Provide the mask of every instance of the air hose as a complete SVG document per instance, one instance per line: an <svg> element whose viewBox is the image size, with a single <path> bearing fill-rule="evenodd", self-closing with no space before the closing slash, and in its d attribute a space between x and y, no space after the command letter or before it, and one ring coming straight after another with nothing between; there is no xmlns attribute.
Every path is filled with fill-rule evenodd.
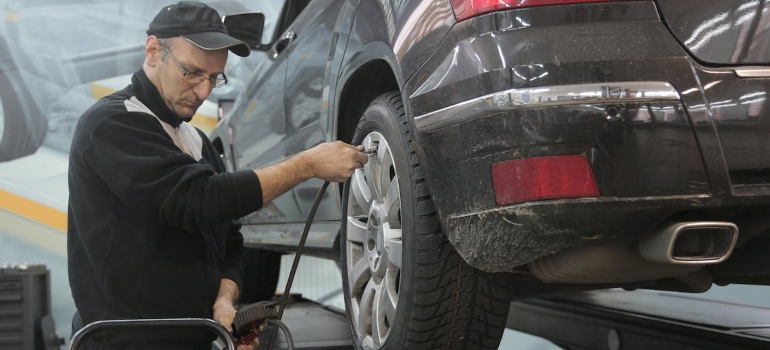
<svg viewBox="0 0 770 350"><path fill-rule="evenodd" d="M281 321L290 293L290 292L302 252L306 242L312 222L322 198L328 187L329 182L325 181L318 192L307 218L299 244L295 255L286 286L283 292L277 314L271 307L275 303L267 302L259 302L251 305L237 312L234 322L234 328L237 334L244 334L239 337L238 344L250 344L258 335L258 331L265 326L270 325L274 325L283 332L286 338L288 349L294 350L293 338L286 324ZM277 331L274 331L271 336L268 349L272 350L277 336Z"/></svg>
<svg viewBox="0 0 770 350"><path fill-rule="evenodd" d="M279 307L277 323L281 323L280 320L282 318L290 293L290 292L301 255L307 239L311 225L321 200L329 185L329 181L325 181L319 190L314 201L304 227L303 231L293 262L293 264L288 277L286 286L283 292ZM269 343L268 349L272 350L277 333L278 332L274 332ZM291 337L288 328L284 325L281 328L287 336L287 342ZM293 343L289 344L289 349L293 349Z"/></svg>

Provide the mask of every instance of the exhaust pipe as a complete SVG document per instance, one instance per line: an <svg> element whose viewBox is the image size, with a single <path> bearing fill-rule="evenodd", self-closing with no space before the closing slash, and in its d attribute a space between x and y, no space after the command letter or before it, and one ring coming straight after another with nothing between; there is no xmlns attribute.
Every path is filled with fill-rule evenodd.
<svg viewBox="0 0 770 350"><path fill-rule="evenodd" d="M649 261L677 264L696 264L701 265L719 263L728 258L734 248L738 235L738 228L735 224L728 222L684 222L674 223L642 239L639 243L640 254Z"/></svg>

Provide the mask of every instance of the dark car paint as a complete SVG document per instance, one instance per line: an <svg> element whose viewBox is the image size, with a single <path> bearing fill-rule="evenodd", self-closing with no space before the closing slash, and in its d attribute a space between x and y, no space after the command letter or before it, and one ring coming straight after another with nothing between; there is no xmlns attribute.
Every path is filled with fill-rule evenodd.
<svg viewBox="0 0 770 350"><path fill-rule="evenodd" d="M767 0L697 0L697 11L693 11L693 2L677 0L657 0L658 5L667 25L671 28L672 32L692 54L695 59L706 64L767 64L770 47L770 11L767 11L770 5Z"/></svg>
<svg viewBox="0 0 770 350"><path fill-rule="evenodd" d="M330 57L331 52L343 52L346 41L331 40L336 37L349 35L356 1L341 1L323 0L312 2L288 28L282 28L285 33L291 32L290 44L276 51L277 44L267 55L275 54L246 88L243 94L251 97L247 100L240 100L232 114L241 117L228 119L229 126L234 130L233 147L237 156L234 160L234 168L258 168L275 162L321 142L334 134L330 130L333 124L322 101L323 91L331 83L339 68L341 58ZM286 193L268 204L266 208L243 218L243 224L284 223L298 223L304 220L321 182L311 180ZM339 219L339 196L330 191L331 195L326 197L320 211L315 215L318 220ZM327 59L338 62L331 65Z"/></svg>
<svg viewBox="0 0 770 350"><path fill-rule="evenodd" d="M770 193L767 184L770 180L770 160L766 156L770 151L770 144L766 141L770 131L770 102L767 98L767 94L770 90L770 78L737 78L732 68L716 68L696 67L696 72L701 83L709 88L692 93L695 95L701 95L704 101L699 104L695 103L689 109L694 112L704 110L706 114L700 116L708 119L693 120L697 126L710 124L716 131L712 137L718 138L719 144L704 148L703 152L713 152L716 159L720 151L724 157L732 191L736 194L745 194L752 195ZM714 131L701 128L696 126L696 131L712 133Z"/></svg>
<svg viewBox="0 0 770 350"><path fill-rule="evenodd" d="M746 114L716 103L752 94L758 97L769 89L767 78L738 79L731 67L711 67L688 52L666 26L674 21L688 23L673 30L679 38L690 37L717 14L690 10L684 2L662 1L662 13L676 18L661 19L661 10L653 0L537 7L491 13L456 23L448 1L363 1L343 7L355 15L348 37L345 31L323 32L320 25L313 34L331 39L332 46L316 43L310 45L330 49L307 53L317 65L327 57L320 100L317 87L290 77L285 96L285 121L298 125L305 141L348 139L367 100L394 87L401 90L407 115L414 118L485 95L509 89L574 84L646 81L667 82L679 92L682 101L665 105L674 113L672 118L639 123L598 113L581 113L578 104L562 112L579 115L570 121L536 118L544 108L500 113L476 120L427 131L415 127L418 159L424 165L439 217L450 241L468 263L487 271L512 271L531 260L571 247L606 241L625 241L637 239L673 217L733 221L740 225L743 240L758 234L770 226L765 217L770 204L763 173L768 167L762 134L767 126L767 100L754 102L754 112ZM602 194L600 198L542 201L496 208L491 186L489 164L501 161L549 154L586 154L591 163ZM246 225L247 241L255 245L295 245L305 209L281 212L281 217L264 218L263 225ZM236 160L237 167L265 165L301 149L277 145L247 160ZM333 228L340 214L329 213L326 230L308 242L314 248L335 249ZM268 122L261 112L262 121L239 119L234 112L229 121L237 133L258 133ZM295 100L301 93L311 97L317 111L294 116ZM703 38L704 46L747 52L745 44L723 47L720 37ZM258 101L264 104L277 96L259 96L278 87L262 87L244 105ZM301 28L315 18L305 13L293 25ZM284 196L304 203L310 196L294 192ZM248 142L236 140L234 153L240 157ZM339 189L331 186L326 199L338 201ZM299 189L310 193L321 184L315 181ZM755 39L763 40L766 27L755 28ZM308 79L299 67L290 73ZM706 6L716 8L720 1L713 0ZM614 106L594 105L606 111ZM730 2L733 7L749 2ZM275 221L291 225L272 226ZM280 134L286 126L278 124Z"/></svg>
<svg viewBox="0 0 770 350"><path fill-rule="evenodd" d="M336 91L337 83L335 77L339 74L347 40L350 33L358 1L325 0L311 2L303 12L290 30L298 36L294 45L288 48L289 62L289 69L286 81L286 93L285 100L288 132L291 136L285 140L287 155L296 153L333 137L335 121L329 111L334 100L330 98L330 91ZM301 217L307 217L314 199L322 184L321 180L312 180L296 186L292 191L300 208ZM322 201L316 214L317 221L336 220L341 216L338 192L331 191Z"/></svg>

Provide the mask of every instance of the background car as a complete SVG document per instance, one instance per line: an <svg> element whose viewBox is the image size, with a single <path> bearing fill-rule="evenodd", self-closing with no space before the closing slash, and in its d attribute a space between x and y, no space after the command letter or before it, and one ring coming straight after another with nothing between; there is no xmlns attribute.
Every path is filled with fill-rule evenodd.
<svg viewBox="0 0 770 350"><path fill-rule="evenodd" d="M769 70L770 3L748 0L702 0L696 5L676 0L404 1L286 1L275 33L265 45L270 61L260 66L212 135L231 170L256 168L275 163L323 141L339 140L376 148L376 155L343 186L329 186L315 219L306 252L340 261L347 311L357 348L496 348L506 322L509 301L613 287L703 292L715 284L768 284L770 262L767 258L770 200L767 151ZM300 185L243 220L247 246L260 249L293 252L320 181L313 180ZM259 280L265 269L252 269L250 279Z"/></svg>
<svg viewBox="0 0 770 350"><path fill-rule="evenodd" d="M130 75L142 66L144 58L144 45L147 26L162 5L156 1L98 0L37 0L33 1L0 1L0 162L20 158L33 153L44 143L50 148L67 153L76 123L82 113L98 99L130 83ZM209 100L234 99L242 89L243 81L259 62L255 59L231 57L225 71L230 79L228 85L213 92ZM215 0L206 2L223 15L255 11L271 14L278 11L269 2L261 3L233 0ZM206 131L210 131L217 119L207 124L204 116L195 121ZM265 29L270 30L274 24L271 19L265 23Z"/></svg>

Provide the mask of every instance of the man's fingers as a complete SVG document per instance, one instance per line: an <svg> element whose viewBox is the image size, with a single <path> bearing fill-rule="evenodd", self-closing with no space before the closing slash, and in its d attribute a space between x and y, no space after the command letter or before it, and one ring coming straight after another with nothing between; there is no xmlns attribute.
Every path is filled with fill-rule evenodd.
<svg viewBox="0 0 770 350"><path fill-rule="evenodd" d="M308 159L312 159L312 165L315 169L314 176L318 178L332 182L344 182L354 173L356 169L363 168L368 161L370 156L364 153L364 146L360 145L353 145L340 141L321 143L309 151L314 154Z"/></svg>
<svg viewBox="0 0 770 350"><path fill-rule="evenodd" d="M362 145L355 145L349 144L345 142L341 141L336 141L336 143L343 145L349 148L351 148L360 152L361 152L366 148Z"/></svg>
<svg viewBox="0 0 770 350"><path fill-rule="evenodd" d="M363 164L366 164L368 161L369 156L363 153L359 152L357 152L354 156L356 162L360 163L363 167Z"/></svg>
<svg viewBox="0 0 770 350"><path fill-rule="evenodd" d="M339 145L354 149L359 150L363 150L363 146L361 145L355 145L349 144L345 142L341 141L338 140L338 141L333 142Z"/></svg>

